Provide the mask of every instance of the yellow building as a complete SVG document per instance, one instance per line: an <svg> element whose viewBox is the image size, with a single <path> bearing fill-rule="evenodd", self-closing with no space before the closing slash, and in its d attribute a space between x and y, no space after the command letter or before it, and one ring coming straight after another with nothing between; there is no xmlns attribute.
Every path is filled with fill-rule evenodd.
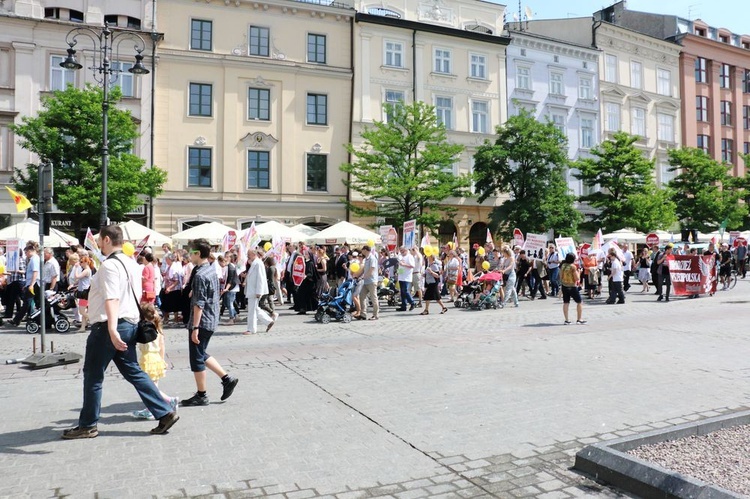
<svg viewBox="0 0 750 499"><path fill-rule="evenodd" d="M215 221L241 228L255 221L275 220L292 225L302 223L326 225L347 218L343 201L347 194L339 166L348 160L344 145L350 141L352 74L351 34L355 11L350 7L336 2L317 3L287 0L212 2L184 0L160 0L157 13L158 29L166 35L159 45L155 104L156 164L169 172L165 192L154 201L154 229L169 234L206 221Z"/></svg>

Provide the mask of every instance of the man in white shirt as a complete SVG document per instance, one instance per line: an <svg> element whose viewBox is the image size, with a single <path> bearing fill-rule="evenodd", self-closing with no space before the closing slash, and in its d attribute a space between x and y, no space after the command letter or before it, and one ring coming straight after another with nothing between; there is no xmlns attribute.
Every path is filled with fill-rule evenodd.
<svg viewBox="0 0 750 499"><path fill-rule="evenodd" d="M632 274L632 269L634 256L630 250L627 243L622 243L621 247L623 254L623 268L624 272L623 285L623 289L626 293L630 287L629 281Z"/></svg>
<svg viewBox="0 0 750 499"><path fill-rule="evenodd" d="M400 311L406 311L406 304L409 303L409 311L413 310L416 307L414 301L409 291L409 289L412 283L412 278L415 264L414 259L410 254L406 246L401 246L398 258L399 266L397 271L401 300L401 307L395 310Z"/></svg>
<svg viewBox="0 0 750 499"><path fill-rule="evenodd" d="M247 329L244 334L248 335L257 333L258 320L267 325L266 332L270 331L274 325L277 317L277 313L272 317L265 311L259 307L259 302L262 296L269 293L265 267L255 248L248 251L248 261L250 265L245 278L245 295L248 301L247 308Z"/></svg>
<svg viewBox="0 0 750 499"><path fill-rule="evenodd" d="M43 270L43 274L44 290L51 290L56 291L60 275L60 266L55 257L51 248L45 248L43 254L44 259Z"/></svg>
<svg viewBox="0 0 750 499"><path fill-rule="evenodd" d="M617 254L617 250L614 248L610 248L607 256L610 262L610 266L611 271L609 283L609 297L606 303L609 304L614 304L617 298L617 304L625 304L625 296L623 290L623 285L624 271L623 264Z"/></svg>

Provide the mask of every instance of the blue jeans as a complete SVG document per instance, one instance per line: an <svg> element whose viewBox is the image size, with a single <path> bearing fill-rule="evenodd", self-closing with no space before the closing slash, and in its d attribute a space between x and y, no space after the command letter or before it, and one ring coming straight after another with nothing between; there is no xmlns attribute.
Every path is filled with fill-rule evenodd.
<svg viewBox="0 0 750 499"><path fill-rule="evenodd" d="M171 412L171 407L162 397L159 390L147 374L142 371L137 361L135 332L137 325L120 319L117 328L122 340L127 344L127 349L124 353L116 350L110 339L106 322L93 323L91 332L87 340L83 370L84 379L83 396L83 405L79 418L79 426L84 427L96 426L100 416L102 386L105 372L109 364L113 361L124 378L133 385L147 409L158 419Z"/></svg>
<svg viewBox="0 0 750 499"><path fill-rule="evenodd" d="M559 293L560 289L559 276L559 267L549 269L549 273L550 289L552 295L555 296Z"/></svg>
<svg viewBox="0 0 750 499"><path fill-rule="evenodd" d="M400 294L401 300L401 308L406 308L406 304L414 305L414 301L409 291L411 282L399 281Z"/></svg>
<svg viewBox="0 0 750 499"><path fill-rule="evenodd" d="M224 301L224 305L228 310L230 319L234 319L237 315L237 311L235 309L234 304L236 297L237 292L227 291L223 297Z"/></svg>

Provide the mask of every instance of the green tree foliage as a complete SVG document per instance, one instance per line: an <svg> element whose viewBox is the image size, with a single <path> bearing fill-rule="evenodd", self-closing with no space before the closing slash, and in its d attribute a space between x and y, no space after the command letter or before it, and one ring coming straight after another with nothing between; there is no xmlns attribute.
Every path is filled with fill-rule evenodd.
<svg viewBox="0 0 750 499"><path fill-rule="evenodd" d="M66 90L42 98L42 108L36 117L24 116L21 124L12 126L21 146L37 155L40 162L50 162L54 167L54 201L61 210L73 215L76 226L99 220L101 202L102 90L91 86L80 90L69 85ZM158 196L166 179L166 172L158 168L144 168L145 161L131 153L134 141L138 136L138 128L130 113L115 106L122 96L118 86L110 91L109 124L108 132L110 157L108 169L108 216L114 220L121 220L124 214L143 204L139 195ZM30 164L23 168L16 168L11 182L31 199L36 199L38 165Z"/></svg>
<svg viewBox="0 0 750 499"><path fill-rule="evenodd" d="M374 216L390 218L398 228L407 220L416 219L418 224L436 230L439 222L450 210L441 204L446 198L466 196L471 180L467 175L454 176L453 167L463 150L464 146L448 143L444 126L438 123L434 107L422 102L415 102L411 104L392 105L386 104L387 122L375 122L372 127L366 127L360 134L365 143L356 148L350 143L346 148L355 160L351 163L344 164L339 168L350 176L345 182L348 187L362 195L365 200L374 203L374 207L363 206L348 202L348 209L360 216Z"/></svg>
<svg viewBox="0 0 750 499"><path fill-rule="evenodd" d="M599 212L587 224L591 230L601 229L606 232L627 228L631 228L645 232L658 229L666 229L675 222L675 207L666 191L656 187L653 177L654 164L634 145L639 137L622 132L616 132L612 139L603 142L591 151L594 158L584 158L572 164L580 172L575 176L589 186L599 186L599 191L578 198L581 202L586 203Z"/></svg>
<svg viewBox="0 0 750 499"><path fill-rule="evenodd" d="M506 123L497 127L496 132L498 136L494 144L487 142L476 152L474 166L476 186L480 202L505 192L511 196L499 206L494 208L490 216L492 226L502 235L510 239L514 226L526 232L541 233L551 229L566 235L576 235L582 216L574 207L575 198L569 191L564 174L567 163L567 138L551 123L541 123L525 110L518 115L510 117Z"/></svg>
<svg viewBox="0 0 750 499"><path fill-rule="evenodd" d="M743 195L741 180L731 177L728 172L732 165L722 164L712 158L701 149L685 147L669 151L670 170L680 172L670 184L673 193L672 198L676 205L676 213L683 229L696 229L706 233L716 229L726 220L729 228L740 227L747 212L747 207L738 202Z"/></svg>

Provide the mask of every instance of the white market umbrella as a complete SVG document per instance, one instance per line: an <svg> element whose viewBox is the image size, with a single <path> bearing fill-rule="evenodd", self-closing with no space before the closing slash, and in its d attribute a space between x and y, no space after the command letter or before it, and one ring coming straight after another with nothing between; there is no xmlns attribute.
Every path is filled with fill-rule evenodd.
<svg viewBox="0 0 750 499"><path fill-rule="evenodd" d="M378 244L382 242L381 236L379 234L360 227L345 221L342 221L307 238L308 243L329 245L332 244L341 244L345 243L358 245L362 244L366 244L371 240Z"/></svg>
<svg viewBox="0 0 750 499"><path fill-rule="evenodd" d="M646 234L641 233L636 231L632 229L621 229L610 233L603 235L604 239L616 239L620 242L627 243L646 243Z"/></svg>
<svg viewBox="0 0 750 499"><path fill-rule="evenodd" d="M293 229L304 234L308 236L313 236L320 232L321 231L313 227L303 224L298 224L294 226L292 226L292 230Z"/></svg>
<svg viewBox="0 0 750 499"><path fill-rule="evenodd" d="M275 221L261 223L256 225L256 230L261 240L270 241L275 237L279 237L286 242L302 242L307 241L308 235ZM249 228L248 228L240 233L239 237L241 238Z"/></svg>
<svg viewBox="0 0 750 499"><path fill-rule="evenodd" d="M39 242L39 225L37 221L31 219L27 219L17 224L0 230L0 240L5 241L11 238L16 238L27 242L31 241L35 242ZM44 236L44 247L67 247L80 244L78 239L54 228L50 228L50 236Z"/></svg>
<svg viewBox="0 0 750 499"><path fill-rule="evenodd" d="M150 246L157 246L159 247L166 243L171 244L172 240L171 238L131 220L117 224L123 231L124 240L133 242L136 244L142 240L148 235L149 237L147 244Z"/></svg>
<svg viewBox="0 0 750 499"><path fill-rule="evenodd" d="M215 222L209 222L185 230L172 235L172 242L178 245L186 245L189 241L200 238L204 238L212 245L218 245L222 243L224 237L228 231L237 229Z"/></svg>

